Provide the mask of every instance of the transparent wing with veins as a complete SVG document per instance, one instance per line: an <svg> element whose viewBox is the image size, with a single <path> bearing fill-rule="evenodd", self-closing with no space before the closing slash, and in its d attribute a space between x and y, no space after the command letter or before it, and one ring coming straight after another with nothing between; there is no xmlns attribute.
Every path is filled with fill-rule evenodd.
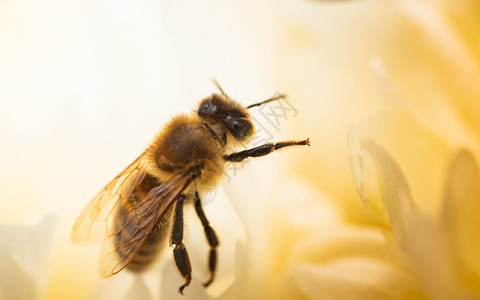
<svg viewBox="0 0 480 300"><path fill-rule="evenodd" d="M73 243L81 245L92 244L101 241L105 236L107 221L110 218L115 207L120 201L124 201L129 198L133 190L144 178L146 174L146 170L148 161L144 158L146 151L131 164L100 191L81 213L74 224L71 236Z"/></svg>

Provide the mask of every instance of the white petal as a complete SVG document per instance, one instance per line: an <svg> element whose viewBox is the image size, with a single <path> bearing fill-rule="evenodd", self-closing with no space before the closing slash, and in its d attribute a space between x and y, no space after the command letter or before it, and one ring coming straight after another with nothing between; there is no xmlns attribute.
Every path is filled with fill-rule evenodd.
<svg viewBox="0 0 480 300"><path fill-rule="evenodd" d="M182 300L191 299L198 299L200 300L209 298L204 287L201 284L200 280L194 277L191 282L190 285L185 288L182 296L179 292L179 287L185 283L181 276L179 272L175 268L173 260L171 263L167 262L163 270L161 280L160 299L184 299Z"/></svg>
<svg viewBox="0 0 480 300"><path fill-rule="evenodd" d="M153 298L150 291L148 287L143 280L141 276L135 276L134 280L131 286L127 292L124 298L124 300L153 300Z"/></svg>
<svg viewBox="0 0 480 300"><path fill-rule="evenodd" d="M56 216L52 215L46 215L40 220L32 224L26 225L0 225L0 299L40 299L45 291L46 281L49 269L49 262L55 230Z"/></svg>

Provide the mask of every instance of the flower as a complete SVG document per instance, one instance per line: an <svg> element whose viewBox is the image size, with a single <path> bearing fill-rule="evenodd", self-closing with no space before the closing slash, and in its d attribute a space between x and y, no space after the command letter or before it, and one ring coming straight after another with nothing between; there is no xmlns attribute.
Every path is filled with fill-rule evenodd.
<svg viewBox="0 0 480 300"><path fill-rule="evenodd" d="M469 34L476 4L468 1L456 6L446 2L433 3L425 1L398 1L400 10L409 21L409 25L426 38L413 43L413 36L403 35L403 39L410 39L407 44L420 54L408 56L413 60L406 65L394 61L395 55L387 56L373 62L376 70L381 73L384 84L390 87L389 94L396 100L388 107L360 119L351 126L349 140L352 169L357 188L366 206L383 220L388 249L393 260L399 262L412 271L411 275L419 284L421 294L431 299L475 299L480 297L480 267L477 254L480 249L477 234L479 229L478 218L480 190L478 118L474 117L480 110L478 90L475 86L480 82L478 66L480 57L474 55L478 44L477 38Z"/></svg>
<svg viewBox="0 0 480 300"><path fill-rule="evenodd" d="M471 298L477 297L477 268L471 257L478 249L474 241L475 217L468 212L476 212L476 202L459 199L476 199L476 165L479 155L478 115L480 111L478 88L479 77L478 36L473 34L478 18L477 3L465 0L462 4L445 1L395 1L370 4L351 1L335 5L291 5L279 15L289 20L284 28L289 33L280 37L280 48L284 50L283 62L288 68L279 68L278 81L291 88L289 93L311 108L296 131L306 131L310 128L317 128L311 141L321 141L322 153L314 152L296 159L293 170L311 182L331 195L343 220L360 228L366 225L374 231L384 232L384 246L378 246L386 252L386 265L404 271L394 276L386 272L374 280L373 286L379 289L389 280L406 285L395 289L400 293L387 298ZM349 148L352 170L356 186L367 210L354 205L358 198L350 194L343 157L341 139L347 135L346 118L350 118ZM315 291L308 296L337 297L338 288L325 295L322 283L331 273L309 270L301 280L304 290ZM353 279L341 286L348 290L365 279L345 270ZM355 269L355 261L350 259L350 264L327 264L340 273L345 266ZM458 186L461 181L470 187L460 196ZM368 74L362 65L370 64L372 73ZM322 270L326 265L315 261L316 268ZM370 298L385 298L386 295L370 294ZM464 228L455 233L445 227ZM340 28L331 35L328 28ZM358 291L347 295L362 297ZM456 213L445 213L457 206ZM367 270L358 273L369 276ZM317 260L323 254L319 250ZM369 268L379 270L372 264ZM361 264L365 265L367 256Z"/></svg>

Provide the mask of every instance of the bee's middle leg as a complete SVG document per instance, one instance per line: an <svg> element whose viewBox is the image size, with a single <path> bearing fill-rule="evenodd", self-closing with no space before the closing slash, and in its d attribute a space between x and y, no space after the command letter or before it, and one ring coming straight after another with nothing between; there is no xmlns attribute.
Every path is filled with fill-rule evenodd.
<svg viewBox="0 0 480 300"><path fill-rule="evenodd" d="M216 248L219 244L218 239L213 229L210 225L202 208L201 201L199 197L197 191L195 194L196 197L195 202L195 209L198 216L199 217L204 228L205 235L210 246L209 261L210 278L202 285L205 287L209 286L213 281L215 275L217 258L217 253Z"/></svg>
<svg viewBox="0 0 480 300"><path fill-rule="evenodd" d="M183 210L185 198L185 195L181 195L178 199L176 203L174 214L174 219L171 238L171 244L175 246L173 251L174 259L176 265L185 282L179 289L179 293L183 295L184 288L190 284L192 276L192 270L188 254L186 249L183 243L183 233L184 229L183 214Z"/></svg>

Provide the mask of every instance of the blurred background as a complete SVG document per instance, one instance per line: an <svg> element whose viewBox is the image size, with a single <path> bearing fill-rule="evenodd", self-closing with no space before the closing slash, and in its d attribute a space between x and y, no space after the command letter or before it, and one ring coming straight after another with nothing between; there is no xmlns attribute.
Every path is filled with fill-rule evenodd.
<svg viewBox="0 0 480 300"><path fill-rule="evenodd" d="M478 35L472 29L479 25L473 14L478 7L471 1L389 1L377 0L343 1L272 0L256 1L155 1L2 0L0 8L0 224L29 224L47 214L56 214L56 224L44 233L51 246L47 252L46 281L38 292L39 298L56 299L104 298L120 282L132 282L131 278L102 280L96 274L99 245L80 247L71 245L69 235L75 218L99 190L141 153L164 123L177 113L193 111L201 99L217 91L210 78L216 78L228 94L242 103L249 104L265 99L278 92L289 95L283 107L271 106L270 110L252 109L259 133L275 140L311 138L312 147L287 150L250 161L238 170L229 170L229 175L205 208L223 242L221 251L227 267L220 266L218 286L202 297L219 297L232 280L237 242L245 246L245 273L257 279L246 289L267 291L267 297L281 298L274 291L282 281L291 298L315 298L295 280L283 281L290 249L298 246L294 239L320 227L327 233L331 222L363 229L375 228L376 253L382 252L384 219L364 208L352 179L347 138L349 127L361 117L400 104L422 120L422 126L454 144L463 143L478 151L478 118L478 93L472 84L478 80ZM207 248L196 219L188 227L194 270L205 269ZM415 176L418 166L416 156L401 156L405 151L417 147L406 135L401 135L398 147L387 147L404 166L405 173ZM411 187L414 195L430 193L439 199L445 166L439 163L426 191L424 183ZM181 280L176 277L171 289L175 292ZM178 277L167 257L165 266ZM242 295L230 294L231 298L246 298L249 292ZM198 270L199 281L208 273ZM158 290L147 297L158 297Z"/></svg>

